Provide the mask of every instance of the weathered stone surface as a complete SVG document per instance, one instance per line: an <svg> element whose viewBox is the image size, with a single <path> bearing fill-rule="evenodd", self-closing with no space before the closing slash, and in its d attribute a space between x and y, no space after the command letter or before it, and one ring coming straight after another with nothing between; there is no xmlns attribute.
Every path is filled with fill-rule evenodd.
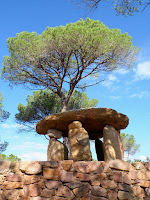
<svg viewBox="0 0 150 200"><path fill-rule="evenodd" d="M58 139L62 137L62 131L60 131L56 129L49 129L47 132L48 136L51 138L57 138Z"/></svg>
<svg viewBox="0 0 150 200"><path fill-rule="evenodd" d="M20 162L20 170L23 172L25 172L26 167L32 162L29 161L24 161Z"/></svg>
<svg viewBox="0 0 150 200"><path fill-rule="evenodd" d="M29 185L25 185L23 189L24 190L24 194L27 196L36 197L36 196L40 196L41 195L41 191L42 191L38 184L31 184Z"/></svg>
<svg viewBox="0 0 150 200"><path fill-rule="evenodd" d="M59 164L59 162L57 161L39 161L39 162L43 168L46 167L54 168L58 168Z"/></svg>
<svg viewBox="0 0 150 200"><path fill-rule="evenodd" d="M6 176L6 181L15 182L22 182L23 178L21 175L13 174L15 175L10 175Z"/></svg>
<svg viewBox="0 0 150 200"><path fill-rule="evenodd" d="M132 164L135 168L137 170L142 170L142 169L146 170L146 167L140 162L135 162L137 163L132 163Z"/></svg>
<svg viewBox="0 0 150 200"><path fill-rule="evenodd" d="M92 195L94 196L103 197L107 197L107 190L101 187L97 186L92 186L91 191Z"/></svg>
<svg viewBox="0 0 150 200"><path fill-rule="evenodd" d="M123 159L120 143L120 139L119 134L114 128L110 126L106 126L106 128L105 126L103 130L104 144L104 160L106 161L118 159L123 160Z"/></svg>
<svg viewBox="0 0 150 200"><path fill-rule="evenodd" d="M146 188L145 190L148 197L150 197L150 188Z"/></svg>
<svg viewBox="0 0 150 200"><path fill-rule="evenodd" d="M82 123L78 121L73 121L70 125L69 123L68 130L73 129L77 129L82 128Z"/></svg>
<svg viewBox="0 0 150 200"><path fill-rule="evenodd" d="M120 160L116 159L117 160L113 160L109 161L109 167L113 169L116 169L124 171L130 171L128 170L132 169L132 167L130 163Z"/></svg>
<svg viewBox="0 0 150 200"><path fill-rule="evenodd" d="M48 180L50 181L46 181L45 185L48 189L52 190L50 189L56 189L60 187L62 183L61 181L52 181Z"/></svg>
<svg viewBox="0 0 150 200"><path fill-rule="evenodd" d="M137 173L137 178L141 180L150 180L150 172L149 171L141 170Z"/></svg>
<svg viewBox="0 0 150 200"><path fill-rule="evenodd" d="M92 179L92 175L89 174L77 173L76 173L75 177L76 175L76 180L85 181L90 181Z"/></svg>
<svg viewBox="0 0 150 200"><path fill-rule="evenodd" d="M60 186L57 191L56 194L58 196L60 196L68 198L73 198L74 196L74 195L70 189L68 187L64 186Z"/></svg>
<svg viewBox="0 0 150 200"><path fill-rule="evenodd" d="M11 182L5 181L2 186L3 189L16 189L23 188L23 183L21 182Z"/></svg>
<svg viewBox="0 0 150 200"><path fill-rule="evenodd" d="M71 170L73 162L73 160L65 160L61 162L60 161L61 169L68 171Z"/></svg>
<svg viewBox="0 0 150 200"><path fill-rule="evenodd" d="M119 191L118 194L118 199L121 200L133 200L134 199L132 194L128 192L124 191Z"/></svg>
<svg viewBox="0 0 150 200"><path fill-rule="evenodd" d="M108 200L108 198L102 197L98 197L92 196L90 200Z"/></svg>
<svg viewBox="0 0 150 200"><path fill-rule="evenodd" d="M144 188L142 188L139 186L134 186L130 188L132 189L131 190L134 195L141 198L145 197L145 193L143 189Z"/></svg>
<svg viewBox="0 0 150 200"><path fill-rule="evenodd" d="M150 162L145 162L144 164L149 171L150 171Z"/></svg>
<svg viewBox="0 0 150 200"><path fill-rule="evenodd" d="M69 138L70 150L70 155L72 160L75 161L88 161L92 160L90 148L89 137L87 131L83 128L77 128L73 129L70 129L68 134Z"/></svg>
<svg viewBox="0 0 150 200"><path fill-rule="evenodd" d="M104 156L103 143L101 140L97 139L95 141L95 147L98 161L104 161Z"/></svg>
<svg viewBox="0 0 150 200"><path fill-rule="evenodd" d="M2 200L4 199L5 200L5 199L10 200L14 200L18 199L19 193L19 191L17 190L5 190L2 194L3 197Z"/></svg>
<svg viewBox="0 0 150 200"><path fill-rule="evenodd" d="M39 162L35 161L33 161L28 165L26 166L25 171L26 174L38 174L42 172L42 167Z"/></svg>
<svg viewBox="0 0 150 200"><path fill-rule="evenodd" d="M0 161L0 174L3 174L9 171L10 166L11 162L9 161Z"/></svg>
<svg viewBox="0 0 150 200"><path fill-rule="evenodd" d="M75 176L74 176L73 172L70 172L62 171L61 180L63 182L73 182L75 180Z"/></svg>
<svg viewBox="0 0 150 200"><path fill-rule="evenodd" d="M57 169L43 168L43 177L46 179L56 180L60 180L61 176L61 172L62 174L61 170Z"/></svg>
<svg viewBox="0 0 150 200"><path fill-rule="evenodd" d="M42 190L41 195L43 197L51 197L55 196L55 190L50 190L46 188Z"/></svg>
<svg viewBox="0 0 150 200"><path fill-rule="evenodd" d="M67 159L66 157L67 157L65 154L65 148L66 148L64 144L61 143L61 142L54 138L51 138L49 142L49 143L47 151L47 160L50 161L61 161Z"/></svg>
<svg viewBox="0 0 150 200"><path fill-rule="evenodd" d="M38 182L39 181L41 177L37 175L24 175L23 179L24 181L25 186L26 185Z"/></svg>
<svg viewBox="0 0 150 200"><path fill-rule="evenodd" d="M37 133L42 134L47 134L48 129L55 129L59 130L63 132L63 137L69 136L68 135L68 126L74 121L79 121L81 122L83 126L89 134L90 139L96 139L102 137L102 132L103 128L107 125L112 126L117 130L123 129L127 127L129 120L127 116L117 112L118 111L113 110L109 108L92 108L90 109L84 109L55 114L46 117L42 120L37 123L36 129Z"/></svg>
<svg viewBox="0 0 150 200"><path fill-rule="evenodd" d="M102 180L101 183L102 187L106 189L113 189L117 188L117 184L113 181L109 180Z"/></svg>
<svg viewBox="0 0 150 200"><path fill-rule="evenodd" d="M22 162L18 161L14 161L12 162L11 163L10 168L12 172L16 173L20 173L19 168L20 170L20 163Z"/></svg>
<svg viewBox="0 0 150 200"><path fill-rule="evenodd" d="M132 191L132 187L130 185L126 184L119 183L118 185L118 189L124 191L131 192Z"/></svg>
<svg viewBox="0 0 150 200"><path fill-rule="evenodd" d="M109 190L108 193L108 200L117 200L117 192L114 190Z"/></svg>
<svg viewBox="0 0 150 200"><path fill-rule="evenodd" d="M86 183L84 184L78 188L73 189L73 192L77 198L81 198L82 197L87 193L88 193L91 188L90 184Z"/></svg>

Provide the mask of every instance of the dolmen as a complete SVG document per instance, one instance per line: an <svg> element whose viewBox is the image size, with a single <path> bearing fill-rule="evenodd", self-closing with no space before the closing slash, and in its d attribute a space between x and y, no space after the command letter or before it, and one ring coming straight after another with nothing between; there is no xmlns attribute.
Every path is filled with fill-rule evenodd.
<svg viewBox="0 0 150 200"><path fill-rule="evenodd" d="M98 161L107 161L117 159L123 160L124 151L123 146L120 135L120 130L124 129L128 126L129 122L129 118L127 116L109 108L91 108L89 109L84 109L69 111L61 113L53 114L46 117L37 123L36 130L38 134L49 135L50 139L47 152L47 160L59 161L68 159L68 150L65 144L61 143L58 139L62 137L68 137L69 141L70 149L70 159L76 161L91 161L92 159L90 148L90 144L89 140L95 140L95 145ZM103 141L99 140L103 137Z"/></svg>

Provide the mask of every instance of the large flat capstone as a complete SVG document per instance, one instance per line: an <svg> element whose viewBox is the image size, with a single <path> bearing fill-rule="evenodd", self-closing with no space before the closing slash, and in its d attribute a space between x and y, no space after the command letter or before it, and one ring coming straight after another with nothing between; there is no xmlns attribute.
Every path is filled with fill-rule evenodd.
<svg viewBox="0 0 150 200"><path fill-rule="evenodd" d="M37 123L36 130L38 134L43 134L45 135L49 129L56 129L63 132L62 136L64 137L68 137L68 126L74 121L80 121L85 129L88 133L90 139L95 139L103 137L103 129L106 125L113 126L116 130L125 129L127 126L129 122L129 118L125 115L118 112L112 109L108 108L93 108L89 109L83 109L54 114L48 116L43 119Z"/></svg>

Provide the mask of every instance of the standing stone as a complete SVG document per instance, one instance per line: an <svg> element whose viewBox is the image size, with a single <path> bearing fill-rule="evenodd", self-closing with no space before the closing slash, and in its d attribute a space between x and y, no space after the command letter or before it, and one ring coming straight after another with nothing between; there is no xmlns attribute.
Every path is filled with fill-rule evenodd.
<svg viewBox="0 0 150 200"><path fill-rule="evenodd" d="M51 138L49 142L47 153L47 161L59 161L66 160L67 158L67 151L65 145L61 143L61 142L54 138Z"/></svg>
<svg viewBox="0 0 150 200"><path fill-rule="evenodd" d="M74 121L74 122L70 124L68 128L69 130L69 134L68 134L70 146L71 159L74 161L90 161L92 160L91 153L90 149L89 136L87 132L82 126L82 124L78 121Z"/></svg>
<svg viewBox="0 0 150 200"><path fill-rule="evenodd" d="M104 161L104 155L103 146L103 142L101 140L97 139L95 141L95 147L98 161Z"/></svg>
<svg viewBox="0 0 150 200"><path fill-rule="evenodd" d="M110 126L106 126L106 128L105 126L103 130L104 144L104 160L106 161L118 159L123 160L123 158L121 148L119 134L115 129L116 128L114 128Z"/></svg>

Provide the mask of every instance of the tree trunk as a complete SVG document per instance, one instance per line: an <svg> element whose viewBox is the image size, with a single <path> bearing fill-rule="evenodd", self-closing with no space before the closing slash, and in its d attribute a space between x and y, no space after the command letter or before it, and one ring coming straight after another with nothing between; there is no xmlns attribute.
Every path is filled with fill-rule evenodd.
<svg viewBox="0 0 150 200"><path fill-rule="evenodd" d="M63 144L67 147L68 153L68 161L70 158L70 147L68 137L64 137L63 140ZM67 110L67 104L65 100L62 100L61 111L62 112L66 112Z"/></svg>

